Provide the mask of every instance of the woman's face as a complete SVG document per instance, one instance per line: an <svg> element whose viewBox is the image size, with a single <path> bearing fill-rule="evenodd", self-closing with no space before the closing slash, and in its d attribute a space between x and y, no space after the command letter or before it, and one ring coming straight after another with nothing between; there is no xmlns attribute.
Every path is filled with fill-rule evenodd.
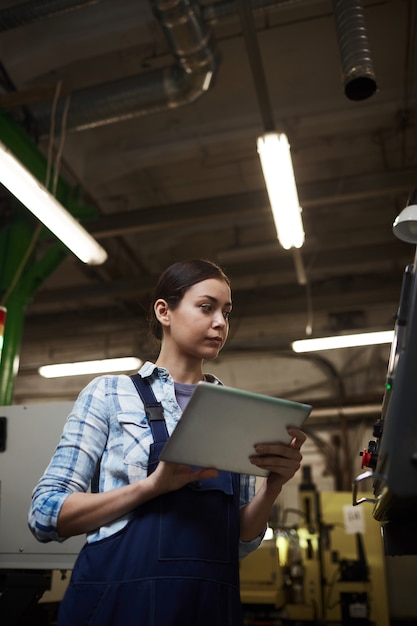
<svg viewBox="0 0 417 626"><path fill-rule="evenodd" d="M232 308L231 292L227 283L221 279L212 278L200 282L194 285L187 290L179 304L175 309L167 309L166 317L162 323L166 331L164 339L169 339L181 354L195 357L199 359L213 359L217 357L227 338L229 327L228 319Z"/></svg>

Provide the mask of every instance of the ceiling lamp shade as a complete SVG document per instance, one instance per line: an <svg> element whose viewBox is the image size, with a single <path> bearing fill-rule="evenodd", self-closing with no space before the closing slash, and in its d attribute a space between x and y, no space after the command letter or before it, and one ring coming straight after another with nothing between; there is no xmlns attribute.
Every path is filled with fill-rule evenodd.
<svg viewBox="0 0 417 626"><path fill-rule="evenodd" d="M53 378L91 374L101 374L113 372L137 371L142 364L141 360L135 357L121 357L117 358L113 358L80 362L75 362L52 364L39 367L39 374L46 378Z"/></svg>
<svg viewBox="0 0 417 626"><path fill-rule="evenodd" d="M289 144L286 135L270 132L259 137L257 141L257 147L274 220L279 241L284 249L301 248L304 242L305 237L301 215L301 209L299 202Z"/></svg>
<svg viewBox="0 0 417 626"><path fill-rule="evenodd" d="M412 243L417 244L417 191L416 189L411 192L406 206L396 218L393 224L393 232L397 238L408 243Z"/></svg>
<svg viewBox="0 0 417 626"><path fill-rule="evenodd" d="M344 335L305 339L292 342L292 348L295 352L300 353L334 349L391 343L394 337L394 330L382 331L359 333Z"/></svg>
<svg viewBox="0 0 417 626"><path fill-rule="evenodd" d="M80 224L31 173L12 153L4 144L0 141L0 183L6 188L71 251L82 261L87 264L96 265L102 264L107 258L107 253Z"/></svg>

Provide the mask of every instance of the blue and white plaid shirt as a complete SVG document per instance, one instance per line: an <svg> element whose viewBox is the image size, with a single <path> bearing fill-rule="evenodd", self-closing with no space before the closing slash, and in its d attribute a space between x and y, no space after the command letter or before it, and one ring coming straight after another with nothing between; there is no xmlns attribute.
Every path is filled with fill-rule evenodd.
<svg viewBox="0 0 417 626"><path fill-rule="evenodd" d="M57 531L57 518L65 500L72 492L105 492L145 478L147 474L149 448L153 440L142 402L129 376L125 375L111 375L94 378L81 392L72 409L52 460L33 492L29 518L29 528L40 542L63 541ZM156 397L162 403L169 435L173 431L182 413L175 396L174 382L167 370L157 367L148 361L139 371L143 377L152 376L152 388ZM128 514L107 525L100 528L86 536L89 542L107 537L117 532L126 525L132 514ZM243 475L241 479L240 506L246 504L255 494L255 477ZM262 536L250 542L240 542L240 556L244 557L258 546Z"/></svg>

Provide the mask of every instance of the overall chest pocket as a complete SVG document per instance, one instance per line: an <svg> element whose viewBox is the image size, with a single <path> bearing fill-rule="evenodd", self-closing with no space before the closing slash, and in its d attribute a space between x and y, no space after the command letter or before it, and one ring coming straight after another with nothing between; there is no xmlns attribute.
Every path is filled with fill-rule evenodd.
<svg viewBox="0 0 417 626"><path fill-rule="evenodd" d="M161 499L160 511L158 544L159 548L159 560L198 560L210 562L228 563L231 558L231 542L236 540L238 533L238 517L239 513L234 492L231 474L226 472L221 472L218 478L191 484L178 491L167 494Z"/></svg>

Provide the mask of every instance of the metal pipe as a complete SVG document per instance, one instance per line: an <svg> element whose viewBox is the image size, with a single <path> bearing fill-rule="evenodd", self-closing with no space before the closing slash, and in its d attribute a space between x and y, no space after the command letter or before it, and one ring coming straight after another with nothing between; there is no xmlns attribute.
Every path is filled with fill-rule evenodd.
<svg viewBox="0 0 417 626"><path fill-rule="evenodd" d="M203 18L197 0L151 0L152 10L159 21L165 34L172 53L176 61L172 66L73 92L71 97L66 126L66 130L78 131L112 123L180 106L194 101L212 86L219 64L220 58L210 31ZM41 106L32 108L37 121L40 134L48 134L50 122L50 107ZM57 108L57 117L62 116L64 103L60 102Z"/></svg>
<svg viewBox="0 0 417 626"><path fill-rule="evenodd" d="M245 45L246 47L253 80L263 123L264 132L275 132L275 125L273 111L270 98L257 35L252 13L250 0L238 0L237 4Z"/></svg>
<svg viewBox="0 0 417 626"><path fill-rule="evenodd" d="M347 98L357 101L368 98L376 91L377 87L368 40L363 4L363 0L333 0L335 22L342 66L344 87Z"/></svg>

